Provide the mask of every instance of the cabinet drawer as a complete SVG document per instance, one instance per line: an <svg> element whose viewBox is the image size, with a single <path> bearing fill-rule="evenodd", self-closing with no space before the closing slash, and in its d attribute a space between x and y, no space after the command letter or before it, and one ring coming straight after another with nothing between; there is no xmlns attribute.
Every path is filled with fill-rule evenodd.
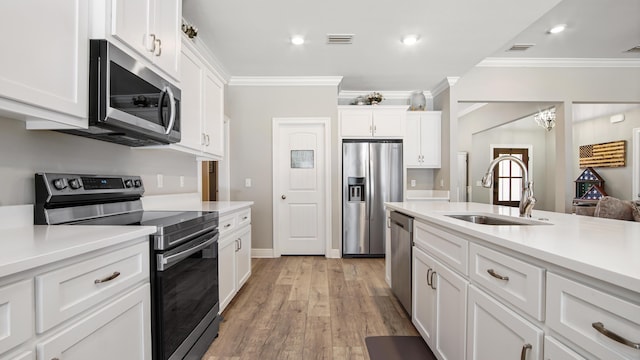
<svg viewBox="0 0 640 360"><path fill-rule="evenodd" d="M226 215L219 218L219 232L221 235L231 231L236 228L236 222L237 218L236 214L228 214L230 215Z"/></svg>
<svg viewBox="0 0 640 360"><path fill-rule="evenodd" d="M420 247L434 255L446 264L465 275L468 275L468 251L469 241L435 227L415 220L414 225L414 242Z"/></svg>
<svg viewBox="0 0 640 360"><path fill-rule="evenodd" d="M0 289L0 354L22 343L30 338L33 332L34 314L33 315L34 291L33 280L29 279L2 287Z"/></svg>
<svg viewBox="0 0 640 360"><path fill-rule="evenodd" d="M586 360L584 358L573 351L566 346L562 344L557 340L552 337L545 336L544 345L544 360Z"/></svg>
<svg viewBox="0 0 640 360"><path fill-rule="evenodd" d="M622 299L552 273L547 274L547 318L546 322L549 326L568 339L601 359L613 360L618 359L640 359L640 349L635 349L622 343L622 339L614 340L602 333L607 333L613 337L618 336L636 344L640 343L640 305L632 303Z"/></svg>
<svg viewBox="0 0 640 360"><path fill-rule="evenodd" d="M36 360L36 355L35 351L29 350L24 350L15 354L0 358L0 360Z"/></svg>
<svg viewBox="0 0 640 360"><path fill-rule="evenodd" d="M78 322L74 323L40 342L36 345L38 359L87 360L109 360L122 359L151 360L150 317L150 284L145 284L123 296L116 299Z"/></svg>
<svg viewBox="0 0 640 360"><path fill-rule="evenodd" d="M252 210L248 209L242 211L237 214L237 226L240 227L247 225L251 223L251 211Z"/></svg>
<svg viewBox="0 0 640 360"><path fill-rule="evenodd" d="M506 255L475 244L470 244L470 276L471 280L540 321L544 320L543 307L544 269L529 264Z"/></svg>
<svg viewBox="0 0 640 360"><path fill-rule="evenodd" d="M41 333L79 313L92 307L104 300L137 283L149 278L149 245L145 242L74 264L36 276L36 331Z"/></svg>

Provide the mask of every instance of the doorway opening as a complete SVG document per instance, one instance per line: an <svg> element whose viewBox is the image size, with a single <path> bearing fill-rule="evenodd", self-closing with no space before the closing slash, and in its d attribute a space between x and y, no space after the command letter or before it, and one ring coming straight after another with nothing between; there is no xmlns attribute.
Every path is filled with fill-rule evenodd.
<svg viewBox="0 0 640 360"><path fill-rule="evenodd" d="M218 161L202 161L202 201L218 201L219 197L218 170Z"/></svg>
<svg viewBox="0 0 640 360"><path fill-rule="evenodd" d="M522 196L523 182L523 172L521 168L511 161L503 161L494 169L493 180L494 178L493 191L493 204L515 207L519 206L519 202ZM493 148L493 159L503 155L510 155L518 158L522 160L527 168L529 167L529 153L527 148Z"/></svg>

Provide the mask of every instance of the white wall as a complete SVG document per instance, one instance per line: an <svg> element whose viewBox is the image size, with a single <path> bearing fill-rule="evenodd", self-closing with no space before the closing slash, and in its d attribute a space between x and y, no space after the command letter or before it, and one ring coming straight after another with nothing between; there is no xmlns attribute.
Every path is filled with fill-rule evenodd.
<svg viewBox="0 0 640 360"><path fill-rule="evenodd" d="M632 186L632 129L640 127L640 104L639 107L624 113L625 117L624 121L617 123L611 123L608 116L575 123L573 127L573 137L574 141L573 152L572 174L574 181L584 169L579 169L579 147L583 145L587 145L622 140L626 140L626 166L617 168L597 167L593 169L605 180L605 190L608 195L627 200L633 199Z"/></svg>
<svg viewBox="0 0 640 360"><path fill-rule="evenodd" d="M557 125L552 132L554 137L555 157L547 161L549 170L553 169L554 180L558 185L554 195L555 211L569 212L574 194L573 174L572 127L571 123L573 103L632 103L640 101L640 68L564 68L484 67L476 67L460 78L455 85L455 97L451 97L450 101L473 102L548 102L556 104ZM459 151L457 141L449 143L452 151ZM452 127L457 125L458 119L455 115L449 119Z"/></svg>
<svg viewBox="0 0 640 360"><path fill-rule="evenodd" d="M273 249L273 236L272 151L272 118L277 117L330 117L332 121L332 208L336 209L341 203L338 178L339 174L338 163L339 147L337 143L337 86L302 86L298 87L260 86L227 86L225 110L230 119L230 132L231 200L246 200L255 201L252 210L252 249ZM332 240L334 249L339 248L340 233L339 228L341 222L334 210ZM248 188L244 186L246 178L252 178L252 187Z"/></svg>
<svg viewBox="0 0 640 360"><path fill-rule="evenodd" d="M32 204L34 200L34 173L39 172L50 172L117 175L140 175L146 188L145 195L197 192L197 164L194 157L170 151L148 150L137 150L124 146L52 131L36 130L26 130L24 122L0 117L0 205ZM156 185L156 176L159 172L164 175L164 187L159 189ZM185 187L179 187L179 176L185 176Z"/></svg>

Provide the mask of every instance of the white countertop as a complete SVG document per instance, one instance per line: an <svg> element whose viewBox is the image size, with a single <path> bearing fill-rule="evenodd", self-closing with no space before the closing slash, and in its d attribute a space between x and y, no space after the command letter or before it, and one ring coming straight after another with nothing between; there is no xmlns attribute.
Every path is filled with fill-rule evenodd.
<svg viewBox="0 0 640 360"><path fill-rule="evenodd" d="M108 226L56 225L49 226L45 225L29 225L10 228L0 228L0 277L6 276L68 258L130 241L134 239L147 236L156 231L156 226Z"/></svg>
<svg viewBox="0 0 640 360"><path fill-rule="evenodd" d="M176 194L142 197L143 207L146 210L184 211L217 211L221 215L252 206L255 202L251 201L201 201L198 193L190 193L186 194Z"/></svg>
<svg viewBox="0 0 640 360"><path fill-rule="evenodd" d="M640 222L633 222L534 210L532 219L546 218L551 225L513 226L492 226L472 223L444 216L448 214L470 212L481 212L518 217L518 209L506 207L475 203L419 202L385 203L388 209L397 210L413 217L429 221L448 228L512 250L625 288L640 293Z"/></svg>

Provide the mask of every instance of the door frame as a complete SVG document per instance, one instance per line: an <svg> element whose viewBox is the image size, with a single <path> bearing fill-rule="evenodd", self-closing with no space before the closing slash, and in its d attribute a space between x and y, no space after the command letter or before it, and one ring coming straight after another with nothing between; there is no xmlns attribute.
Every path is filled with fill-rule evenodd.
<svg viewBox="0 0 640 360"><path fill-rule="evenodd" d="M488 160L487 164L491 162L494 158L493 159L494 149L497 148L513 148L517 149L519 148L523 149L527 149L528 153L529 159L527 166L529 180L533 179L533 163L534 159L533 154L533 146L530 144L490 144L489 148L489 153ZM494 205L493 200L493 184L490 189L491 191L489 198L489 204Z"/></svg>
<svg viewBox="0 0 640 360"><path fill-rule="evenodd" d="M308 124L321 125L324 127L324 153L325 159L324 170L325 231L325 257L330 257L332 250L332 226L331 178L331 117L274 117L272 120L272 203L273 223L272 221L273 253L273 257L281 257L281 253L279 241L279 230L277 224L279 223L278 204L277 200L279 191L277 181L278 171L280 164L278 153L275 151L276 145L280 143L279 129L281 125L310 125Z"/></svg>

